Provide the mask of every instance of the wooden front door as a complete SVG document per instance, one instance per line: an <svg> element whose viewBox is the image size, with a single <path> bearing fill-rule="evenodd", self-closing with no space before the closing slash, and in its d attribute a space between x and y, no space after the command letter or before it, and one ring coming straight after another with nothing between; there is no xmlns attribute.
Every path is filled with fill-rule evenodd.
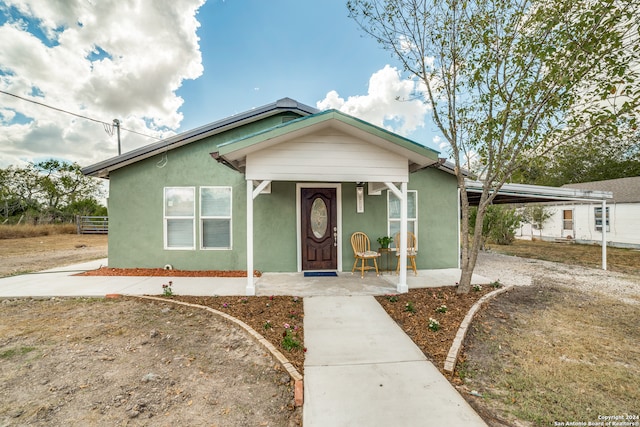
<svg viewBox="0 0 640 427"><path fill-rule="evenodd" d="M301 208L302 270L337 270L337 200L335 188L301 188Z"/></svg>

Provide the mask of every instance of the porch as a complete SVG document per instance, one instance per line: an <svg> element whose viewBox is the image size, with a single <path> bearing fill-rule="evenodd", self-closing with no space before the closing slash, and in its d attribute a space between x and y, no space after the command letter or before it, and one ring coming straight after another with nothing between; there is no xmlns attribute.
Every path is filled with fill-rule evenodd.
<svg viewBox="0 0 640 427"><path fill-rule="evenodd" d="M9 297L42 297L65 296L102 297L108 294L156 295L162 292L161 284L172 280L174 293L182 295L216 296L245 296L247 278L184 277L99 276L77 276L76 273L96 269L109 264L107 258L94 261L72 265L38 273L0 278L0 298ZM256 279L256 294L261 296L284 295L307 297L312 296L336 296L381 295L397 293L396 285L398 278L393 272L376 277L374 273L368 272L362 280L358 273L342 272L336 277L304 277L304 273L264 273L261 277ZM409 289L446 286L454 286L459 279L460 269L418 270L418 277L407 273L407 280ZM490 280L481 276L474 274L472 283L477 284L488 284Z"/></svg>
<svg viewBox="0 0 640 427"><path fill-rule="evenodd" d="M398 276L393 273L386 273L376 277L374 273L370 272L366 273L364 278L360 278L360 273L338 272L336 276L332 277L314 276L305 278L304 273L265 273L255 281L256 289L256 295L289 295L305 297L314 296L345 296L368 295L382 295L398 293L397 288ZM460 270L456 268L448 269L418 270L418 276L408 271L406 280L409 289L422 288L431 288L456 285L460 276ZM474 273L471 284L488 284L490 280Z"/></svg>

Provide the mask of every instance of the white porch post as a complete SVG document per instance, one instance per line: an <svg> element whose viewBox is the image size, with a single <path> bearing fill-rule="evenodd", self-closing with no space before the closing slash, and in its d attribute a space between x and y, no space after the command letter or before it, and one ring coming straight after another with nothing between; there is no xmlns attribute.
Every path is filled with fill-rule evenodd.
<svg viewBox="0 0 640 427"><path fill-rule="evenodd" d="M401 200L400 231L400 242L396 242L396 248L399 248L399 280L397 286L397 293L404 293L408 292L408 288L406 271L407 267L407 224L408 212L407 203L408 199L407 182L402 182L400 191L392 182L385 182L386 187L393 192L396 197Z"/></svg>
<svg viewBox="0 0 640 427"><path fill-rule="evenodd" d="M255 295L255 287L253 271L254 269L254 262L253 258L254 254L253 217L253 203L254 195L253 180L247 178L246 185L246 210L247 224L246 234L247 242L246 246L247 256L247 276L246 295L251 296Z"/></svg>
<svg viewBox="0 0 640 427"><path fill-rule="evenodd" d="M606 200L603 199L602 204L602 214L601 218L602 232L602 269L607 271L607 242L606 238L607 220L606 204Z"/></svg>
<svg viewBox="0 0 640 427"><path fill-rule="evenodd" d="M402 194L401 201L401 210L400 233L400 239L399 270L400 268L399 277L399 281L397 287L397 293L404 293L408 292L407 275L407 234L408 202L407 204L408 199L407 182L401 182L401 189Z"/></svg>

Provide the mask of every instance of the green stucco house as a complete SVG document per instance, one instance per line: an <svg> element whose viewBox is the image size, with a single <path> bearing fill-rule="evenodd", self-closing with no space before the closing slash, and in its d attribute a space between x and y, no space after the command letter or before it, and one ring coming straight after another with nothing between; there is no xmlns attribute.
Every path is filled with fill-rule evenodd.
<svg viewBox="0 0 640 427"><path fill-rule="evenodd" d="M405 230L414 231L418 240L417 265L419 269L457 268L459 256L458 190L455 176L440 161L437 152L393 133L335 110L321 111L285 98L95 164L84 169L84 174L109 180L109 266L120 268L151 268L169 265L178 269L201 270L258 270L266 272L350 271L354 261L349 237L356 231L365 232L371 238L372 248L377 249L377 238ZM399 292L406 292L406 257L400 256ZM247 294L255 294L254 275L248 273Z"/></svg>

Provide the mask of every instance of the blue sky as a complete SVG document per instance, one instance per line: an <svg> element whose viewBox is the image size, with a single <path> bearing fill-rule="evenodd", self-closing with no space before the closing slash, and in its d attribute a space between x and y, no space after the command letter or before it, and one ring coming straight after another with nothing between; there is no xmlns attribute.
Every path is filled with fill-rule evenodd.
<svg viewBox="0 0 640 427"><path fill-rule="evenodd" d="M347 96L366 93L369 79L372 74L392 62L391 56L360 30L355 22L348 17L345 0L303 1L290 0L280 1L233 1L210 0L199 10L198 17L202 25L198 31L203 57L204 72L201 78L185 82L178 92L186 101L183 110L185 117L184 126L188 128L253 107L266 104L286 96L311 105L324 98L329 91L334 90ZM204 110L199 107L214 104L212 110Z"/></svg>
<svg viewBox="0 0 640 427"><path fill-rule="evenodd" d="M122 146L124 151L287 97L320 109L335 108L440 150L426 122L430 121L428 109L419 101L399 102L396 97L407 99L416 88L416 82L403 76L396 61L349 18L345 0L302 1L294 0L120 0L45 2L38 0L0 0L0 90L109 123L117 117L125 128L138 133L122 131ZM115 136L106 132L102 124L65 114L0 93L0 167L53 157L89 164L117 155Z"/></svg>

